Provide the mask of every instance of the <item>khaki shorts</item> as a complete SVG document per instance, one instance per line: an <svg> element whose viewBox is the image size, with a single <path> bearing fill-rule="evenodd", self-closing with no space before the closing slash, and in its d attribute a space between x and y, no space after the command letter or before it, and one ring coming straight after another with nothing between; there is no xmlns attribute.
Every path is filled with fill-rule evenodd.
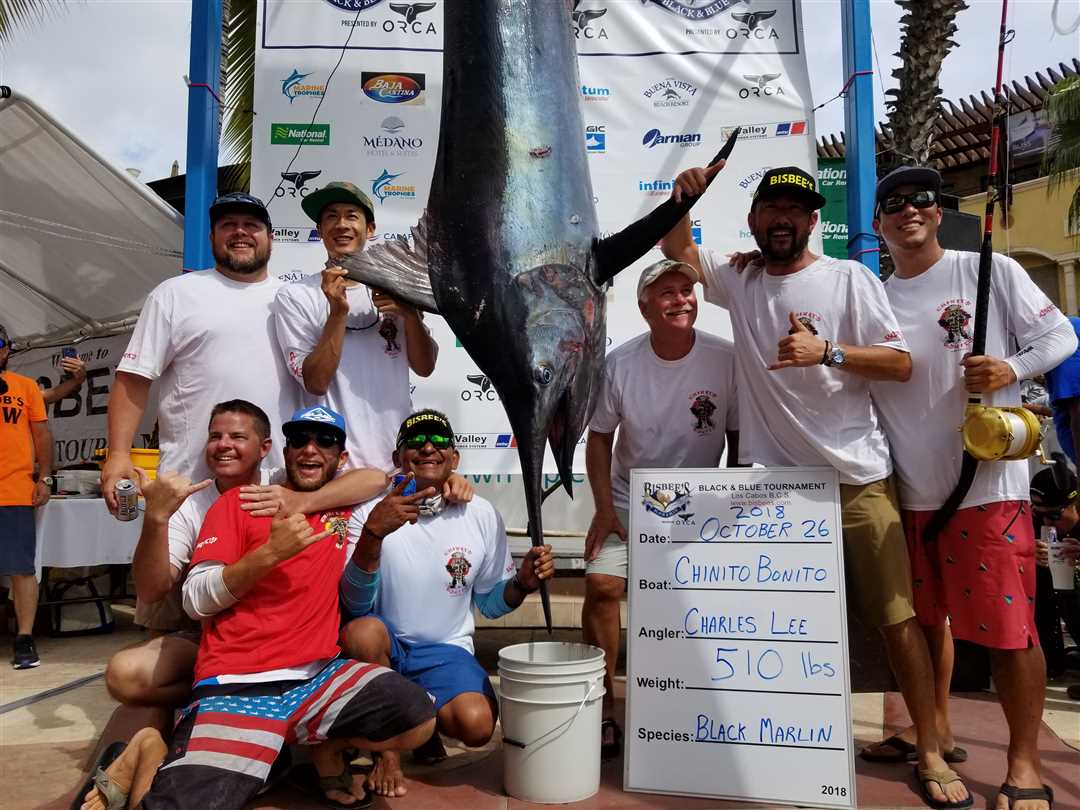
<svg viewBox="0 0 1080 810"><path fill-rule="evenodd" d="M137 599L134 620L135 624L150 630L166 632L183 631L197 634L201 633L201 625L187 615L183 609L181 591L182 580L178 580L167 596L157 602L148 603Z"/></svg>
<svg viewBox="0 0 1080 810"><path fill-rule="evenodd" d="M849 591L855 598L860 613L871 626L879 627L897 624L915 616L910 562L899 507L894 478L889 478L863 485L840 485L843 529L845 576Z"/></svg>
<svg viewBox="0 0 1080 810"><path fill-rule="evenodd" d="M602 574L628 579L628 543L623 541L618 535L613 533L608 535L604 540L598 556L593 560L586 563L586 574ZM629 534L629 511L616 508L616 515Z"/></svg>

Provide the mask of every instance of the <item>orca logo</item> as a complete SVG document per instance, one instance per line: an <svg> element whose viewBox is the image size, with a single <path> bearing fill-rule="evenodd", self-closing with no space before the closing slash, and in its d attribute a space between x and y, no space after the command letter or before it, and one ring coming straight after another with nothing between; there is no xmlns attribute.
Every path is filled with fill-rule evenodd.
<svg viewBox="0 0 1080 810"><path fill-rule="evenodd" d="M421 34L438 34L434 22L424 22L417 19L421 15L432 10L436 7L436 3L430 2L396 3L391 2L388 9L404 18L399 20L389 19L383 21L382 28L386 33L393 33L397 31L404 33Z"/></svg>
<svg viewBox="0 0 1080 810"><path fill-rule="evenodd" d="M309 171L286 172L281 173L282 180L287 183L291 183L292 187L288 188L284 185L279 185L274 194L275 197L305 197L310 190L306 186L307 182L321 175L321 170L307 170Z"/></svg>
<svg viewBox="0 0 1080 810"><path fill-rule="evenodd" d="M781 77L782 73L774 73L776 74L743 75L743 79L755 86L748 88L743 88L739 90L739 97L744 100L752 97L757 97L779 95L784 95L783 89L780 85L772 86L768 83L775 81Z"/></svg>
<svg viewBox="0 0 1080 810"><path fill-rule="evenodd" d="M588 40L597 39L609 39L608 34L602 26L592 27L592 22L604 16L607 12L607 8L581 10L572 12L575 38Z"/></svg>
<svg viewBox="0 0 1080 810"><path fill-rule="evenodd" d="M466 375L466 380L476 387L472 389L466 388L460 392L460 399L465 402L474 401L480 402L485 401L498 401L498 396L489 377L483 374L474 374L470 375Z"/></svg>

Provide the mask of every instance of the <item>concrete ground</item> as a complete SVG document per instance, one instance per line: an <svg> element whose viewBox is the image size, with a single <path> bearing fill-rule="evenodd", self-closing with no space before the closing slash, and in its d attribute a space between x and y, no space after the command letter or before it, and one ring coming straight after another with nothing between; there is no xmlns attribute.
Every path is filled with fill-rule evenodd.
<svg viewBox="0 0 1080 810"><path fill-rule="evenodd" d="M7 664L12 636L0 635L0 733L0 806L5 810L66 809L117 706L107 694L100 674L113 651L143 640L142 632L131 624L131 608L116 605L118 628L110 635L57 639L41 636L37 640L43 666L33 670L15 672ZM500 743L494 741L482 750L451 749L448 761L428 768L406 767L412 788L408 796L395 800L377 799L374 807L407 810L454 808L505 810L537 806L508 798L503 792ZM1004 772L1005 729L1003 719L990 694L956 696L953 708L958 742L970 751L970 761L958 767L981 808L992 802ZM1080 703L1066 698L1064 682L1048 686L1042 743L1046 781L1056 789L1058 810L1080 809ZM864 764L857 759L860 807L922 807L908 767ZM600 793L574 806L612 810L653 807L674 808L728 808L736 805L721 802L622 792L622 760L604 764ZM901 700L894 694L861 694L853 698L856 746L881 738L907 723ZM533 632L523 628L491 628L478 632L478 655L493 671L496 651L506 644L527 641ZM287 786L267 793L251 806L297 810L322 806ZM560 630L555 638L577 640L579 630ZM1072 672L1072 682L1080 681L1080 673Z"/></svg>

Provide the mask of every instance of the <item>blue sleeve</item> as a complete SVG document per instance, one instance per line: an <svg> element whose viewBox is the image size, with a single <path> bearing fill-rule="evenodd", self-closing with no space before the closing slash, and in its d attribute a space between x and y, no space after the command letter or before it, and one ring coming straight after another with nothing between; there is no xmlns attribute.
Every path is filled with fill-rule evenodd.
<svg viewBox="0 0 1080 810"><path fill-rule="evenodd" d="M1052 403L1080 396L1080 348L1076 352L1051 371L1046 374L1047 384ZM1080 318L1070 316L1069 321L1076 333L1080 338Z"/></svg>
<svg viewBox="0 0 1080 810"><path fill-rule="evenodd" d="M372 572L365 571L350 561L346 567L340 581L339 587L343 620L348 621L372 613L379 588L380 576L378 571Z"/></svg>
<svg viewBox="0 0 1080 810"><path fill-rule="evenodd" d="M504 594L507 583L511 581L513 577L500 581L491 591L482 594L474 591L472 600L474 604L486 618L495 619L507 614L514 610L505 602Z"/></svg>

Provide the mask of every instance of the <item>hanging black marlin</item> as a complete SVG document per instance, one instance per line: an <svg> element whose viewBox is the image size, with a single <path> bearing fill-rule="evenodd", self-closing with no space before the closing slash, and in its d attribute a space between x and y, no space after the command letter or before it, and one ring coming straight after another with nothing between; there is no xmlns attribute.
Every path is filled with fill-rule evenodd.
<svg viewBox="0 0 1080 810"><path fill-rule="evenodd" d="M666 201L648 215L619 233L600 240L583 135L576 53L568 4L551 0L472 0L445 5L442 115L437 156L427 207L409 242L388 242L340 261L348 276L443 317L500 396L517 440L533 545L542 544L542 470L545 441L550 445L563 484L571 497L574 450L593 412L606 352L605 295L608 280L649 251L687 212L695 200ZM728 157L737 130L712 162ZM542 594L548 629L552 626L546 590Z"/></svg>

